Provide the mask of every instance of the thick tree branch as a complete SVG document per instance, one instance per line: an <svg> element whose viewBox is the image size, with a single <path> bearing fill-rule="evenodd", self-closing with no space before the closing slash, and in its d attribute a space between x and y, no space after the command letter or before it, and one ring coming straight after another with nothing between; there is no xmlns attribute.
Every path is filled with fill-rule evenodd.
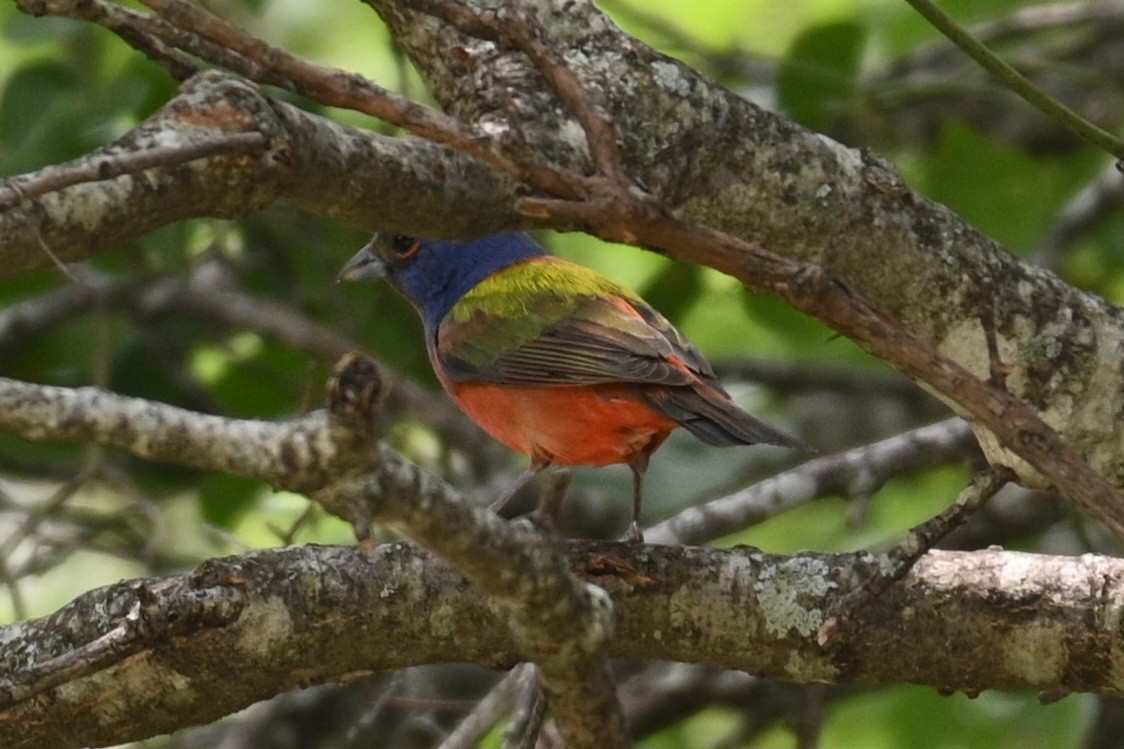
<svg viewBox="0 0 1124 749"><path fill-rule="evenodd" d="M393 227L421 232L435 223L457 233L483 233L521 222L513 211L514 183L473 160L424 141L399 139L342 126L266 98L256 87L218 72L207 72L189 81L164 108L112 145L74 161L0 183L0 277L51 264L39 240L64 261L76 261L119 246L157 228L192 216L242 217L276 201L374 229ZM268 145L255 156L238 151L245 146L231 135L261 134ZM207 150L213 141L233 144L233 151L183 162L181 156ZM34 197L26 197L21 190L49 182L68 186ZM119 176L72 184L103 171ZM164 162L149 157L155 152L170 157Z"/></svg>
<svg viewBox="0 0 1124 749"><path fill-rule="evenodd" d="M453 659L506 669L522 658L510 623L496 604L457 572L416 547L399 544L374 549L316 547L273 550L213 561L186 575L129 582L89 592L50 617L0 629L8 705L0 715L0 743L11 749L100 745L125 741L212 719L270 695L307 684L344 680L366 672ZM1096 556L1061 558L1005 552L930 552L901 582L857 612L839 647L828 651L815 645L815 632L830 606L878 558L862 555L776 557L758 552L572 541L567 544L572 568L612 593L619 633L608 646L613 657L706 663L799 682L870 684L914 682L949 690L1056 689L1124 695L1124 681L1115 665L1124 649L1119 621L1124 602L1124 563ZM57 686L13 703L15 685L34 668L87 646L136 612L151 625L111 662L99 661Z"/></svg>
<svg viewBox="0 0 1124 749"><path fill-rule="evenodd" d="M447 558L490 593L511 618L504 628L542 664L556 711L588 710L605 703L588 688L598 668L588 654L607 634L597 593L551 572L557 562L538 531L524 521L508 525L490 513L464 505L452 493L382 446L365 459L367 473L357 473L363 407L346 408L332 416L319 413L283 425L222 419L89 389L65 390L0 380L0 427L29 438L78 439L113 445L143 456L258 477L286 487L315 491L327 508L356 521L369 514L396 524ZM940 638L967 636L950 634L947 627L969 627L971 638L981 639L979 616L1004 616L1003 607L986 612L949 614L946 590L927 602L899 600L892 591L858 612L834 649L826 651L814 644L814 632L823 622L827 604L882 563L870 557L774 559L755 573L756 555L660 547L628 548L611 544L576 565L586 578L617 596L623 593L645 603L632 631L624 613L617 619L618 635L608 647L622 657L651 657L657 652L637 649L634 639L657 645L666 659L716 663L797 680L912 680L953 688L1037 685L1116 692L1114 669L1071 661L1085 654L1058 646L1066 655L1023 663L1025 640L1016 649L997 649L1002 661L976 673L974 663L929 662L924 636L934 636L934 623L892 621L907 611L940 618ZM1121 574L1114 560L1073 560L997 555L994 565L1020 567L1020 575L998 571L979 561L960 566L958 557L943 557L951 566L937 566L941 576L953 576L959 600L983 594L990 602L1006 584L1020 607L1028 601L1024 586L1047 586L1052 592L1033 595L1046 606L1062 606L1065 617L1097 654L1115 648L1116 625L1109 616L1104 630L1088 630L1088 622L1114 609ZM60 651L35 647L37 667L9 685L10 698L33 697L55 687L58 673L96 678L114 652L125 661L147 649L137 644L145 631L167 632L155 623L118 632L119 649L88 645L116 627L118 614L112 626L81 637L72 632ZM185 619L210 632L217 615L222 626L239 616L220 601ZM699 627L709 630L714 606L732 610L733 628L700 640ZM1036 620L1028 636L1067 642L1077 633ZM247 573L217 573L220 562L205 569L242 597ZM873 636L901 638L877 643L868 662L857 659L855 639ZM448 619L446 607L441 616L447 634L452 620L478 626L482 614L465 610ZM73 610L28 627L52 627L51 621L86 627ZM123 589L146 602L164 586L146 583ZM181 647L207 634L176 629L169 637ZM478 661L493 666L520 657L506 644L502 654ZM276 625L265 626L261 611L248 619L255 632L275 633ZM181 622L151 611L142 609L138 622ZM701 565L705 590L681 577ZM980 650L952 650L948 661L980 657ZM653 591L661 588L669 597L652 616ZM477 595L446 579L438 587L462 595ZM585 688L579 695L557 687L580 679ZM773 644L747 643L747 632L774 639ZM45 709L40 700L28 699L14 709ZM908 659L884 656L904 646L914 654ZM252 652L275 659L273 648L251 645ZM439 636L463 648L463 632ZM684 633L683 651L675 650L675 631ZM991 620L986 632L1011 631ZM372 590L399 590L398 584L385 582ZM284 614L284 621L304 621L307 615ZM287 666L309 679L306 667ZM87 648L61 662L71 648ZM879 670L909 667L909 674ZM667 559L668 567L650 565L657 559ZM354 669L353 651L348 649L348 668ZM278 592L260 594L270 604ZM406 596L412 612L418 597ZM744 601L748 609L742 612L733 601ZM1049 646L1035 640L1036 653ZM281 579L302 578L286 572ZM356 402L336 397L334 403Z"/></svg>

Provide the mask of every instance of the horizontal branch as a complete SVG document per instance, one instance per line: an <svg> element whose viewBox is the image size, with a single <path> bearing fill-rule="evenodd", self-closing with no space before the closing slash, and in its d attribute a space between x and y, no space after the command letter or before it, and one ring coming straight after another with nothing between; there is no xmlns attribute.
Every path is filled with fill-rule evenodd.
<svg viewBox="0 0 1124 749"><path fill-rule="evenodd" d="M0 740L9 749L98 745L133 740L210 720L268 696L309 684L344 681L366 672L444 661L467 661L491 668L509 668L521 657L509 623L484 594L454 570L413 545L395 544L367 550L332 547L289 548L209 561L192 573L123 583L87 593L52 616L2 628ZM612 657L705 663L793 681L863 684L922 683L945 690L1034 689L1124 694L1124 678L1111 664L1124 647L1119 617L1124 607L1124 561L1094 556L1063 558L997 551L929 553L903 581L857 612L837 648L825 651L815 644L815 632L829 607L876 558L863 555L774 556L758 552L575 541L567 543L572 570L610 591L617 614L617 636L607 644ZM58 659L79 654L130 616L145 622L115 659L91 659L85 669L33 695L26 691Z"/></svg>
<svg viewBox="0 0 1124 749"><path fill-rule="evenodd" d="M370 555L350 550L291 550L209 563L193 575L126 585L90 594L56 616L6 630L9 644L28 628L34 647L9 647L6 686L14 726L29 718L26 710L61 710L60 696L76 695L75 712L87 717L92 699L117 716L128 713L127 705L106 701L103 678L117 682L126 668L141 667L175 692L159 699L186 700L182 711L160 709L145 730L159 731L213 717L296 683L342 678L343 674L453 658L499 667L536 653L548 684L573 684L577 673L586 676L582 695L554 692L553 701L576 709L604 703L590 687L601 667L590 656L602 642L614 656L712 663L800 681L917 682L953 689L1040 687L1119 693L1122 685L1101 654L1118 646L1112 614L1120 596L1124 563L1100 558L1063 559L997 553L929 556L907 580L854 617L828 651L815 644L814 633L832 603L880 561L873 557L804 556L788 559L757 554L672 547L570 544L583 553L569 562L594 589L555 572L559 557L526 520L509 523L469 504L383 446L355 463L357 443L340 434L337 410L279 424L223 419L89 388L73 390L0 380L0 428L31 439L78 439L116 446L142 456L223 470L313 492L327 508L354 521L374 516L398 526L457 565L459 571L492 595L486 598L439 564L407 561L389 569L438 578L430 610L416 579L382 579L369 565L421 552L387 546ZM365 595L405 608L388 614L409 650L385 640L386 627L345 617L351 605L364 617L383 616ZM222 665L261 676L222 691ZM340 636L322 629L337 626L350 633L346 653L325 653ZM601 590L614 596L616 636L611 638L602 617L611 607ZM358 632L377 639L357 667ZM291 558L316 573L271 569ZM316 621L307 606L322 604L328 622ZM141 679L125 680L142 686L150 707L152 687ZM60 686L58 673L88 687ZM317 645L290 639L298 629ZM334 580L350 592L329 595ZM951 645L947 659L927 655ZM267 658L268 669L241 658ZM333 397L333 403L353 404L362 399ZM168 611L154 602L171 595ZM326 564L318 554L343 555ZM136 624L120 630L123 616Z"/></svg>
<svg viewBox="0 0 1124 749"><path fill-rule="evenodd" d="M1120 456L1120 311L1013 260L945 209L910 190L885 161L840 146L750 105L622 35L586 1L559 15L549 3L527 0L576 78L571 81L613 120L627 172L654 197L661 215L684 225L709 225L756 246L831 270L822 278L875 303L873 319L913 331L966 369L943 381L946 398L965 380L999 382L1042 414L1116 488L1124 484L1124 456ZM718 661L793 680L850 680L882 683L874 668L895 668L894 677L954 688L1047 686L1119 694L1106 654L1115 652L1118 573L1111 560L1061 560L984 554L972 569L960 557L933 556L914 575L985 575L903 603L868 623L862 611L835 651L808 649L819 609L807 605L833 595L861 560L809 556L769 562L753 554L674 549L637 557L635 549L608 547L576 568L616 595L659 605L632 619L621 613L614 654L636 658L628 622L639 622L664 657ZM187 216L240 216L277 200L370 227L465 235L529 223L512 212L516 185L473 160L417 141L386 139L329 123L264 98L254 87L216 72L195 77L169 106L110 148L23 182L58 187L42 195L14 184L0 219L0 275L47 264L51 252L68 261L87 256ZM328 415L318 414L284 425L224 420L87 390L49 390L0 380L0 416L6 428L32 439L90 439L141 455L246 475L306 492L361 526L370 515L394 524L451 560L509 614L512 650L541 662L557 715L609 714L607 669L600 648L609 635L607 598L567 576L543 534L528 523L503 524L385 449L341 452ZM67 645L7 685L16 712L83 693L76 685L91 680L80 727L32 715L14 722L74 733L113 702L107 679L136 666L147 668L134 683L178 686L180 705L207 695L188 656L163 656L198 640L226 645L220 634L239 626L239 641L268 654L295 683L321 678L294 662L285 635L307 619L242 602L192 598L195 606L161 619L161 580L126 591L113 627ZM533 152L573 169L586 155L542 83L520 56L409 14L409 2L377 3L451 111L474 126L485 117L498 142L511 124ZM261 52L304 93L315 94L315 84L356 81L279 54L206 17L189 16L208 44L238 48L235 66ZM1018 439L1055 461L1066 447L1053 431L1027 428L1032 419L992 399L989 418L1018 417L1002 440L981 429L985 449L994 462L1016 462ZM1018 603L1007 620L981 620L996 602L988 599L946 621L951 604L1006 581ZM722 616L691 596L697 586L730 611L738 626L693 653L691 639ZM457 625L492 620L448 619L451 604L424 622L464 652ZM649 239L649 245L691 261L713 258L715 242L663 244ZM249 596L251 571L213 564L218 586ZM701 566L721 588L677 576L657 564L666 552L687 570ZM735 249L717 264L745 280L756 255ZM880 633L883 619L899 627L868 652L854 642ZM1119 498L1109 489L1089 497L1117 518ZM191 5L151 0L172 22ZM746 642L760 636L782 644L745 655ZM199 144L233 138L238 145L216 155ZM920 660L950 643L960 647L935 664ZM906 348L887 338L879 355L905 357ZM669 656L665 640L682 632L684 652ZM171 720L175 705L162 701L152 720ZM262 149L246 151L245 134L262 134ZM528 122L504 123L512 109L527 110ZM1025 631L1028 600L1043 613ZM24 3L28 6L98 6L91 3ZM308 647L320 655L337 634ZM450 581L460 596L475 592L462 582ZM495 82L495 91L478 92L480 79ZM359 668L382 667L376 655Z"/></svg>
<svg viewBox="0 0 1124 749"><path fill-rule="evenodd" d="M395 228L423 233L427 226L439 226L447 233L478 234L528 222L511 209L516 183L468 157L421 140L393 138L335 123L265 97L256 86L218 71L209 71L190 79L162 109L114 143L75 160L0 181L0 278L51 264L43 243L63 261L76 261L116 248L159 227L188 218L207 217L241 218L276 202L373 229ZM450 203L463 209L451 213Z"/></svg>
<svg viewBox="0 0 1124 749"><path fill-rule="evenodd" d="M299 420L282 423L227 418L203 414L138 398L124 397L93 387L75 389L29 384L0 377L0 429L30 440L86 441L114 447L143 458L250 477L301 492L327 485L334 477L322 470L331 467L339 452L329 433L326 413L317 412Z"/></svg>

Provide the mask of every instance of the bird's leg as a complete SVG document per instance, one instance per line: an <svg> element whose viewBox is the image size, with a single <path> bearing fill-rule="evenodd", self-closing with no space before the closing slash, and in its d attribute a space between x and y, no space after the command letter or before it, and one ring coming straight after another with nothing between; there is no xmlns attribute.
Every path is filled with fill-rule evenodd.
<svg viewBox="0 0 1124 749"><path fill-rule="evenodd" d="M515 495L521 489L535 476L541 471L549 467L551 463L549 459L538 457L532 457L531 463L512 483L500 496L489 504L489 508L494 512L499 513Z"/></svg>
<svg viewBox="0 0 1124 749"><path fill-rule="evenodd" d="M571 470L557 469L551 473L539 507L539 516L545 526L552 529L556 524L557 518L568 487L572 478Z"/></svg>
<svg viewBox="0 0 1124 749"><path fill-rule="evenodd" d="M629 459L628 463L633 475L633 497L632 520L628 531L621 540L629 542L643 542L643 534L639 522L639 517L641 508L643 487L643 477L648 465L649 456L648 452L638 452Z"/></svg>

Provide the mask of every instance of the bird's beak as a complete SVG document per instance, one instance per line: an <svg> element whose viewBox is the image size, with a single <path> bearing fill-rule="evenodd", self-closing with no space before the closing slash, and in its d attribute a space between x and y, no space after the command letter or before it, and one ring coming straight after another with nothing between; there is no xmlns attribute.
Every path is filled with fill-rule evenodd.
<svg viewBox="0 0 1124 749"><path fill-rule="evenodd" d="M385 277L388 269L385 263L378 255L370 243L359 250L343 267L337 276L337 283L344 281L350 281L373 280Z"/></svg>

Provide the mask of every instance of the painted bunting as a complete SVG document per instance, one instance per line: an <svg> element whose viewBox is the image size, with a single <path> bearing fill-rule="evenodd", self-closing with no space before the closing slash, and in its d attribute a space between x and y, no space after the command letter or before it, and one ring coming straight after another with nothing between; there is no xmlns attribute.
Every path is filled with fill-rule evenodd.
<svg viewBox="0 0 1124 749"><path fill-rule="evenodd" d="M455 402L493 438L530 457L530 467L516 487L547 466L628 464L634 476L632 539L638 537L643 475L651 455L679 425L707 444L722 446L759 443L807 449L800 441L750 415L734 404L699 351L666 319L633 292L596 271L553 256L525 233L502 233L467 242L432 241L396 234L379 234L343 267L338 280L386 279L411 302L423 319L428 353L438 379Z"/></svg>

